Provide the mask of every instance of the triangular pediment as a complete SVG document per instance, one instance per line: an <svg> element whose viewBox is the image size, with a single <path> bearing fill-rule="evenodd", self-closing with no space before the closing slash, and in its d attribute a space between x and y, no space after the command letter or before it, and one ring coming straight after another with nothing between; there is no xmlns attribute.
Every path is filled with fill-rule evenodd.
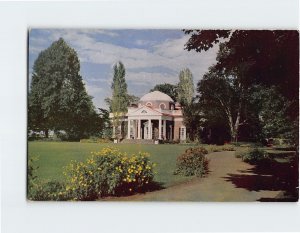
<svg viewBox="0 0 300 233"><path fill-rule="evenodd" d="M128 113L128 116L155 116L153 115L157 116L161 116L163 114L156 110L154 110L146 106L143 106L141 107L136 110L132 112Z"/></svg>

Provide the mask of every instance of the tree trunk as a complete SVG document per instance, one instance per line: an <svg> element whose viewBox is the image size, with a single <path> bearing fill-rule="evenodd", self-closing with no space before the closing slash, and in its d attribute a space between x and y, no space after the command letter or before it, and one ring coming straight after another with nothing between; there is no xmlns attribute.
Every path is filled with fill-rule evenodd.
<svg viewBox="0 0 300 233"><path fill-rule="evenodd" d="M49 131L50 130L46 129L44 131L45 138L48 138L49 136Z"/></svg>

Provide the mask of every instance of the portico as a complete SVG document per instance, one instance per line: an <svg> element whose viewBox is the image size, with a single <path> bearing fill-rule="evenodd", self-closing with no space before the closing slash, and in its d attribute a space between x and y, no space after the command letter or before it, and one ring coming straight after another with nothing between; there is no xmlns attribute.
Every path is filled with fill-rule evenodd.
<svg viewBox="0 0 300 233"><path fill-rule="evenodd" d="M129 107L126 115L121 119L122 125L117 129L113 129L113 136L115 136L115 132L121 132L122 138L120 139L126 139L125 141L129 143L132 138L136 144L136 140L153 140L157 141L164 140L170 141L177 140L186 140L186 130L183 121L182 111L180 105L176 103L167 95L159 91L155 91L147 94L142 97L137 105ZM109 117L113 118L112 112Z"/></svg>
<svg viewBox="0 0 300 233"><path fill-rule="evenodd" d="M127 139L137 139L164 140L168 139L168 140L172 139L173 129L172 118L169 116L165 116L162 114L152 115L151 113L153 110L149 108L147 110L143 109L143 111L139 111L128 114Z"/></svg>

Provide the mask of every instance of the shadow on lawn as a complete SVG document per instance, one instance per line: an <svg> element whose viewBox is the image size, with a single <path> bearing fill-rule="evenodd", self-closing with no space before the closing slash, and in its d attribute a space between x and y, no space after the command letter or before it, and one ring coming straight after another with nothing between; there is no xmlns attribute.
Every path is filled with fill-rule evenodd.
<svg viewBox="0 0 300 233"><path fill-rule="evenodd" d="M298 161L299 157L298 156L288 159L284 162L280 162L273 160L267 163L259 164L250 169L238 171L245 174L228 174L228 176L223 178L227 181L231 182L238 188L243 188L252 191L268 190L273 191L282 191L281 194L274 198L262 198L256 201L273 202L278 201L285 202L298 201L299 193L299 183L298 179L299 165Z"/></svg>

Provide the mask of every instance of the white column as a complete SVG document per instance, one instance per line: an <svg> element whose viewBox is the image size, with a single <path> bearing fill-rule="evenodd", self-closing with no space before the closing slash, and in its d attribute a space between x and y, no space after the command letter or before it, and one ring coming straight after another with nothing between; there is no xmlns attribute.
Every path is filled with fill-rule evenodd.
<svg viewBox="0 0 300 233"><path fill-rule="evenodd" d="M130 139L130 133L131 129L130 120L128 117L128 128L127 135L127 139Z"/></svg>
<svg viewBox="0 0 300 233"><path fill-rule="evenodd" d="M138 138L136 139L141 139L141 121L139 118L138 123Z"/></svg>
<svg viewBox="0 0 300 233"><path fill-rule="evenodd" d="M183 127L184 131L183 129L183 140L186 140L186 127Z"/></svg>
<svg viewBox="0 0 300 233"><path fill-rule="evenodd" d="M148 122L148 139L152 139L151 128L152 128L151 125L151 119L149 119Z"/></svg>
<svg viewBox="0 0 300 233"><path fill-rule="evenodd" d="M113 132L112 133L114 139L116 137L115 132L115 126L113 126Z"/></svg>
<svg viewBox="0 0 300 233"><path fill-rule="evenodd" d="M160 117L159 121L159 125L158 129L159 127L159 132L158 139L161 140L162 138L161 131L162 133L162 120Z"/></svg>
<svg viewBox="0 0 300 233"><path fill-rule="evenodd" d="M166 120L164 120L163 125L163 135L165 141L166 139Z"/></svg>
<svg viewBox="0 0 300 233"><path fill-rule="evenodd" d="M133 136L135 140L136 138L136 131L137 129L136 120L133 120Z"/></svg>

